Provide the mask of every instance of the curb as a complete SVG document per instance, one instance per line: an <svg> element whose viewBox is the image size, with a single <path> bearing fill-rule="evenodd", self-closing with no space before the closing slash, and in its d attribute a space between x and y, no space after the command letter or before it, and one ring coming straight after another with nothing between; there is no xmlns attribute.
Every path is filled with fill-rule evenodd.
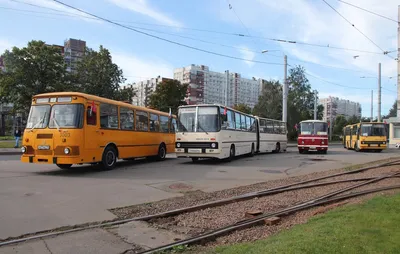
<svg viewBox="0 0 400 254"><path fill-rule="evenodd" d="M22 155L22 152L1 152L0 150L0 155Z"/></svg>

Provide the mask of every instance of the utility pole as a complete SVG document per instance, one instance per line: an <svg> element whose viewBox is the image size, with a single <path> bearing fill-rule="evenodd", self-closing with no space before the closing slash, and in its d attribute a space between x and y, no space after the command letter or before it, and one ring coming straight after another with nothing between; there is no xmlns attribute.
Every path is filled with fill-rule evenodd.
<svg viewBox="0 0 400 254"><path fill-rule="evenodd" d="M287 75L287 57L288 56L284 55L284 76L283 93L282 116L282 121L286 123L287 123L287 98L288 92Z"/></svg>
<svg viewBox="0 0 400 254"><path fill-rule="evenodd" d="M373 90L371 90L371 122L373 122Z"/></svg>
<svg viewBox="0 0 400 254"><path fill-rule="evenodd" d="M381 122L381 63L379 63L378 68L378 114L377 119L378 117L377 121L380 122Z"/></svg>
<svg viewBox="0 0 400 254"><path fill-rule="evenodd" d="M314 98L315 96L314 101L314 120L317 120L317 93L318 92L314 91Z"/></svg>
<svg viewBox="0 0 400 254"><path fill-rule="evenodd" d="M400 95L400 5L398 5L398 39L397 64L397 117L400 117L400 101L399 103Z"/></svg>

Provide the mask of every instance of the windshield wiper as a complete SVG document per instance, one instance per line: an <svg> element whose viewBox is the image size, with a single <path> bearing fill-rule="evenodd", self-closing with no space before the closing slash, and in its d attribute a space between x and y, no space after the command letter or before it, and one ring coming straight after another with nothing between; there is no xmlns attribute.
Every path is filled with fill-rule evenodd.
<svg viewBox="0 0 400 254"><path fill-rule="evenodd" d="M53 120L56 126L57 130L61 129L60 128L60 127L55 117L51 120Z"/></svg>
<svg viewBox="0 0 400 254"><path fill-rule="evenodd" d="M39 126L39 124L40 124L44 123L45 117L46 119L47 112L45 112L43 116L39 121L40 122L38 122L32 127L30 131L32 132L35 128Z"/></svg>
<svg viewBox="0 0 400 254"><path fill-rule="evenodd" d="M208 132L203 129L205 128L201 128L203 127L199 124L199 121L197 124L200 129L202 129L208 136Z"/></svg>

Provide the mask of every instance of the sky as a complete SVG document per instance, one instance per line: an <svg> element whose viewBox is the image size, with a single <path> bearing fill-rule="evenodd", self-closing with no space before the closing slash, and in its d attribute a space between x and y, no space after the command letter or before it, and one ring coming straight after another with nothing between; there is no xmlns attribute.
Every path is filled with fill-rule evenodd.
<svg viewBox="0 0 400 254"><path fill-rule="evenodd" d="M51 0L0 0L0 13L2 25L0 29L0 54L13 46L24 47L31 40L42 40L49 44L63 45L64 41L69 38L85 40L90 48L97 49L102 45L110 50L114 62L121 67L128 82L132 82L158 76L173 77L173 69L194 64L210 66L210 70L222 72L226 70L239 73L244 77L283 80L284 74L284 55L287 55L289 69L299 64L306 69L308 78L313 89L317 90L320 98L333 96L361 103L363 116L369 117L371 105L371 89L374 93L374 117L377 117L378 63L382 65L382 115L387 114L397 97L396 91L397 63L394 59L397 55L397 23L356 8L346 3L355 5L392 19L397 20L399 0L348 0L344 1L332 0L205 0L200 1L190 0L84 0L59 0L64 3L118 24L117 25L77 11ZM297 42L295 43L279 42L274 39ZM383 51L395 51L385 56Z"/></svg>

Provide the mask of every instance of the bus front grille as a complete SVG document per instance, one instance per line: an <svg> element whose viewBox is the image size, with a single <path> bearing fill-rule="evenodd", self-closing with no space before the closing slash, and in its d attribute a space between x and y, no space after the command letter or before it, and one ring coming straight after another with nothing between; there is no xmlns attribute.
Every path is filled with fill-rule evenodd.
<svg viewBox="0 0 400 254"><path fill-rule="evenodd" d="M178 148L212 148L211 146L212 142L176 142L177 144L179 143L180 145L180 147L175 146ZM215 142L216 146L216 147L213 148L216 148L218 143Z"/></svg>

